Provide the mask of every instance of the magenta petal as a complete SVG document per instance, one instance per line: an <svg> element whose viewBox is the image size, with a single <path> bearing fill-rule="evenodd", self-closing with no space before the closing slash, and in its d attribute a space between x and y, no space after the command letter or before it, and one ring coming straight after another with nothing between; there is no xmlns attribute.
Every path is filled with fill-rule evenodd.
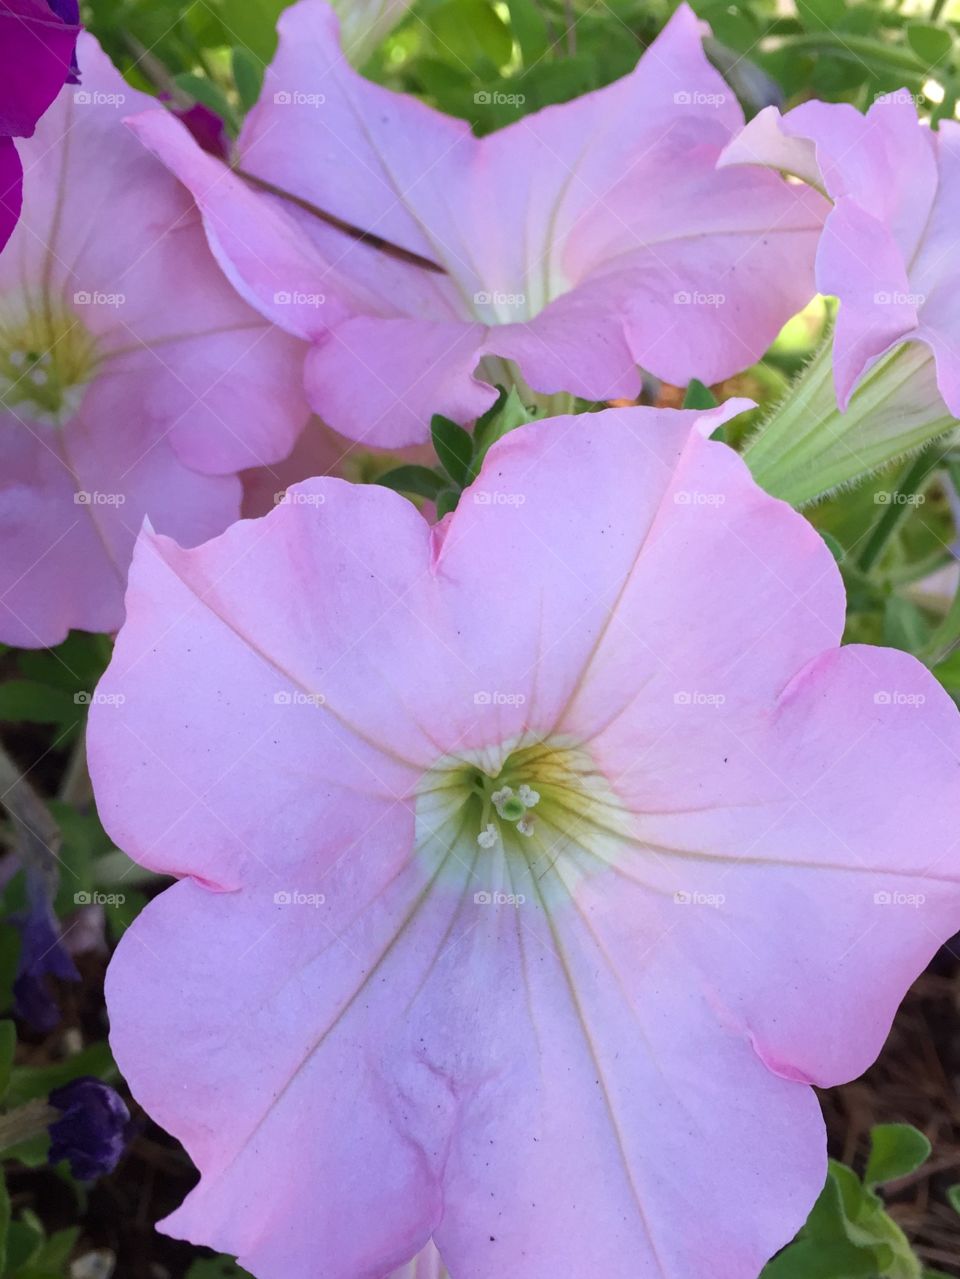
<svg viewBox="0 0 960 1279"><path fill-rule="evenodd" d="M7 243L18 221L22 204L22 165L13 140L7 137L0 137L0 250Z"/></svg>
<svg viewBox="0 0 960 1279"><path fill-rule="evenodd" d="M69 74L79 27L59 20L44 0L3 0L0 4L0 135L30 137L38 120L53 102Z"/></svg>

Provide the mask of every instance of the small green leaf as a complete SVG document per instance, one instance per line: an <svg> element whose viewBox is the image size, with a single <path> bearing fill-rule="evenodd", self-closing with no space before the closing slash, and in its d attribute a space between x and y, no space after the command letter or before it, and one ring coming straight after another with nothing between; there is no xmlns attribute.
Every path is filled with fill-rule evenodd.
<svg viewBox="0 0 960 1279"><path fill-rule="evenodd" d="M944 69L952 49L954 37L949 30L929 23L916 22L908 25L906 29L906 36L909 46L928 69Z"/></svg>
<svg viewBox="0 0 960 1279"><path fill-rule="evenodd" d="M875 1279L884 1272L880 1260L891 1256L889 1249L863 1249L842 1240L826 1243L803 1237L786 1248L763 1269L760 1279Z"/></svg>
<svg viewBox="0 0 960 1279"><path fill-rule="evenodd" d="M110 1083L117 1078L118 1073L107 1042L100 1042L91 1045L56 1065L48 1066L14 1067L11 1073L9 1090L4 1104L11 1109L33 1099L46 1096L50 1091L83 1076L94 1076Z"/></svg>
<svg viewBox="0 0 960 1279"><path fill-rule="evenodd" d="M233 1259L227 1256L219 1257L195 1261L187 1272L186 1279L251 1279L247 1272L241 1268Z"/></svg>
<svg viewBox="0 0 960 1279"><path fill-rule="evenodd" d="M434 502L439 494L446 485L446 479L435 471L424 466L414 465L404 465L395 468L381 475L377 482L396 491L403 493L411 493Z"/></svg>
<svg viewBox="0 0 960 1279"><path fill-rule="evenodd" d="M683 409L708 410L718 406L718 401L709 388L703 383L697 379L692 379L686 389L682 405Z"/></svg>
<svg viewBox="0 0 960 1279"><path fill-rule="evenodd" d="M0 1100L4 1096L9 1086L17 1043L15 1023L11 1020L1 1020L0 1025Z"/></svg>
<svg viewBox="0 0 960 1279"><path fill-rule="evenodd" d="M546 19L533 0L507 0L510 16L510 25L519 46L524 63L528 65L536 62L547 53L550 41Z"/></svg>
<svg viewBox="0 0 960 1279"><path fill-rule="evenodd" d="M128 888L125 892L114 895L122 899L113 904L107 903L106 925L111 939L117 942L147 904L147 896L141 892ZM108 899L112 895L104 894Z"/></svg>
<svg viewBox="0 0 960 1279"><path fill-rule="evenodd" d="M473 440L469 433L450 419L438 414L433 417L431 423L431 430L434 447L444 469L453 481L462 488L468 483L471 462L473 455Z"/></svg>
<svg viewBox="0 0 960 1279"><path fill-rule="evenodd" d="M6 1272L12 1274L31 1264L38 1255L44 1242L44 1236L42 1226L33 1214L25 1212L19 1220L10 1223L7 1234L7 1257Z"/></svg>
<svg viewBox="0 0 960 1279"><path fill-rule="evenodd" d="M14 926L6 923L0 923L0 1010L11 1010L13 1003L13 985L16 977L21 947L20 933Z"/></svg>
<svg viewBox="0 0 960 1279"><path fill-rule="evenodd" d="M243 47L237 47L233 49L231 58L233 79L242 105L245 111L249 111L257 102L261 91L263 78L263 67L261 62L251 54L249 50Z"/></svg>
<svg viewBox="0 0 960 1279"><path fill-rule="evenodd" d="M805 28L809 31L834 31L842 21L846 8L845 0L798 0L798 15Z"/></svg>
<svg viewBox="0 0 960 1279"><path fill-rule="evenodd" d="M864 1177L865 1184L870 1187L883 1184L906 1176L922 1165L931 1154L931 1146L926 1136L909 1124L895 1123L876 1125L871 1131L871 1149Z"/></svg>
<svg viewBox="0 0 960 1279"><path fill-rule="evenodd" d="M11 679L0 686L0 720L15 723L19 722L46 723L64 726L79 722L83 714L83 705L75 703L71 694L64 690L34 681Z"/></svg>
<svg viewBox="0 0 960 1279"><path fill-rule="evenodd" d="M947 1201L954 1210L960 1215L960 1184L955 1184L947 1189L946 1193Z"/></svg>
<svg viewBox="0 0 960 1279"><path fill-rule="evenodd" d="M229 43L244 46L251 55L265 64L272 58L277 43L276 26L279 17L290 0L226 0L222 8L222 19L229 35Z"/></svg>
<svg viewBox="0 0 960 1279"><path fill-rule="evenodd" d="M897 595L891 595L886 601L883 620L883 643L910 653L921 653L929 639L930 627L920 609L908 599Z"/></svg>
<svg viewBox="0 0 960 1279"><path fill-rule="evenodd" d="M174 81L177 87L211 110L229 125L236 128L237 123L236 114L221 89L211 79L188 72L175 76Z"/></svg>
<svg viewBox="0 0 960 1279"><path fill-rule="evenodd" d="M7 1242L11 1219L11 1207L5 1177L0 1169L0 1274L5 1274L7 1267Z"/></svg>
<svg viewBox="0 0 960 1279"><path fill-rule="evenodd" d="M475 453L471 467L470 480L476 478L488 450L498 440L513 430L534 420L537 415L536 410L527 409L514 386L507 392L503 386L498 386L498 400L476 422L473 436Z"/></svg>
<svg viewBox="0 0 960 1279"><path fill-rule="evenodd" d="M509 29L491 5L484 0L446 0L424 17L433 33L439 52L451 60L458 61L476 71L485 64L499 69L508 63L512 53L513 39Z"/></svg>
<svg viewBox="0 0 960 1279"><path fill-rule="evenodd" d="M838 564L842 564L845 558L846 552L840 541L833 535L826 531L820 530L820 536L828 548Z"/></svg>
<svg viewBox="0 0 960 1279"><path fill-rule="evenodd" d="M446 489L437 496L436 505L437 516L440 520L446 515L456 509L460 494L455 489Z"/></svg>

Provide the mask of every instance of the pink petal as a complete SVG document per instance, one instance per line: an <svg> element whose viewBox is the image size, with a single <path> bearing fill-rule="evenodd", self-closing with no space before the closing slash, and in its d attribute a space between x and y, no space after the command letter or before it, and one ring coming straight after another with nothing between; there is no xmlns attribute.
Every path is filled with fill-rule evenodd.
<svg viewBox="0 0 960 1279"><path fill-rule="evenodd" d="M481 382L503 381L502 359L514 361L526 385L547 394L564 391L596 400L638 393L641 367L675 382L722 379L750 365L813 292L812 260L826 207L821 198L764 172L716 171L717 157L743 121L734 95L703 55L698 21L682 6L630 75L594 93L529 116L481 140L465 124L361 78L341 52L335 15L321 0L303 0L283 13L278 52L238 142L240 168L295 198L285 200L253 191L160 119L137 123L141 135L190 187L202 206L215 250L241 293L279 324L285 322L273 304L275 289L316 291L336 299L342 313L296 318L296 331L318 343L307 367L307 390L315 410L339 432L384 448L425 440L430 414L439 411L468 420L493 401ZM347 236L304 209L305 202L439 266L440 272L409 263Z"/></svg>
<svg viewBox="0 0 960 1279"><path fill-rule="evenodd" d="M90 716L90 762L100 810L109 834L145 865L192 878L156 900L126 934L108 977L114 1051L137 1097L191 1150L203 1179L167 1228L232 1253L262 1279L381 1279L434 1240L454 1276L685 1279L723 1267L724 1279L751 1279L802 1223L824 1179L824 1130L808 1080L829 1084L865 1067L907 985L960 920L954 833L960 722L951 701L913 658L883 650L838 647L844 609L836 564L803 517L755 488L739 458L706 435L737 404L710 415L638 409L543 421L500 440L456 511L433 530L396 494L328 479L296 486L264 521L243 522L192 552L146 532L132 569L127 620ZM586 753L582 772L536 815L539 835L522 858L483 849L466 810L447 809L455 759L496 774L505 756L539 744Z"/></svg>

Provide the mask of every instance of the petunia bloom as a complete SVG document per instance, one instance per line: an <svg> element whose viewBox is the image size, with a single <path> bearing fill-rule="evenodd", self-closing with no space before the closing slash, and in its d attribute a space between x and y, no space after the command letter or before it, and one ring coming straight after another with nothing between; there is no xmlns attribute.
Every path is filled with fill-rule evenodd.
<svg viewBox="0 0 960 1279"><path fill-rule="evenodd" d="M71 627L108 632L120 626L126 569L144 515L182 541L196 543L222 530L240 511L239 471L285 457L308 415L298 378L303 346L246 306L221 275L188 192L124 129L123 112L152 102L126 85L90 35L83 34L78 45L85 76L82 89L66 88L22 149L28 168L23 217L0 262L0 641L31 647L59 643Z"/></svg>
<svg viewBox="0 0 960 1279"><path fill-rule="evenodd" d="M38 120L49 107L67 80L76 81L75 45L79 29L76 5L67 0L59 0L56 5L40 0L0 0L0 251L7 242L17 222L22 204L22 164L13 137L31 137Z"/></svg>
<svg viewBox="0 0 960 1279"><path fill-rule="evenodd" d="M816 264L818 289L840 300L832 346L810 370L794 399L751 455L763 477L786 475L787 465L802 484L803 470L816 471L835 485L871 469L953 427L960 410L960 264L956 250L956 211L960 190L960 125L946 120L935 133L919 120L913 97L904 91L879 97L864 115L848 104L808 102L782 116L773 106L758 114L726 149L720 164L734 167L759 165L791 174L829 195L834 204L824 226ZM833 389L844 419L831 412Z"/></svg>
<svg viewBox="0 0 960 1279"><path fill-rule="evenodd" d="M758 170L716 171L716 160L744 119L734 95L703 55L699 23L683 5L631 74L604 89L526 117L480 140L465 123L362 79L340 49L336 16L321 0L302 0L281 16L279 49L238 141L234 172L202 152L169 114L157 112L130 121L140 138L189 186L203 212L212 249L243 296L278 324L311 343L304 374L309 402L330 426L348 437L389 448L425 441L433 412L471 421L494 402L496 383L513 382L536 394L568 393L589 398L634 397L642 386L639 367L676 384L719 380L748 366L765 350L784 321L811 297L813 252L826 206L820 195ZM316 216L316 208L388 243L384 247L354 237Z"/></svg>
<svg viewBox="0 0 960 1279"><path fill-rule="evenodd" d="M82 1077L50 1092L49 1105L62 1114L49 1125L50 1140L49 1163L54 1164L62 1160L68 1161L73 1175L80 1180L91 1181L114 1170L125 1149L130 1118L126 1105L115 1089L93 1077Z"/></svg>
<svg viewBox="0 0 960 1279"><path fill-rule="evenodd" d="M522 426L496 444L454 513L432 528L396 493L322 477L294 487L271 513L190 551L145 530L134 556L126 621L91 714L88 743L98 807L110 835L140 863L179 878L125 932L107 976L113 1052L136 1097L190 1152L203 1178L164 1229L234 1254L258 1279L369 1279L401 1267L433 1238L453 1279L685 1279L703 1273L750 1279L802 1223L825 1178L825 1130L812 1089L858 1075L878 1052L904 989L960 921L956 818L960 792L960 717L929 671L903 652L840 644L844 593L832 555L805 519L758 488L735 452L705 437L737 404L709 413L627 408Z"/></svg>

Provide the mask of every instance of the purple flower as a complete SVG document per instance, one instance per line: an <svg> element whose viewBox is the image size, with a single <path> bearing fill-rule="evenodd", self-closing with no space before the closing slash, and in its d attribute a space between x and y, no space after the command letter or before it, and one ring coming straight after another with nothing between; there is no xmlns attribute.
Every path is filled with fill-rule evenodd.
<svg viewBox="0 0 960 1279"><path fill-rule="evenodd" d="M83 1181L93 1180L112 1171L116 1166L125 1148L130 1116L126 1105L114 1089L94 1077L81 1077L50 1093L49 1105L62 1112L62 1117L49 1125L51 1141L49 1161L52 1165L66 1159L74 1176Z"/></svg>
<svg viewBox="0 0 960 1279"><path fill-rule="evenodd" d="M59 1006L48 990L47 977L55 977L65 981L79 981L79 974L63 943L58 921L52 908L42 877L29 869L26 874L27 890L27 908L13 917L12 921L21 933L21 949L18 970L13 986L15 1015L35 1030L44 1033L56 1027L60 1019Z"/></svg>
<svg viewBox="0 0 960 1279"><path fill-rule="evenodd" d="M12 138L31 136L37 122L53 101L66 81L77 82L75 48L79 27L78 4L73 0L0 0L0 249L5 244L18 220L22 198L22 168Z"/></svg>
<svg viewBox="0 0 960 1279"><path fill-rule="evenodd" d="M224 161L229 160L230 139L223 119L204 104L198 102L187 108L173 107L173 113L187 128L200 147L206 152Z"/></svg>

